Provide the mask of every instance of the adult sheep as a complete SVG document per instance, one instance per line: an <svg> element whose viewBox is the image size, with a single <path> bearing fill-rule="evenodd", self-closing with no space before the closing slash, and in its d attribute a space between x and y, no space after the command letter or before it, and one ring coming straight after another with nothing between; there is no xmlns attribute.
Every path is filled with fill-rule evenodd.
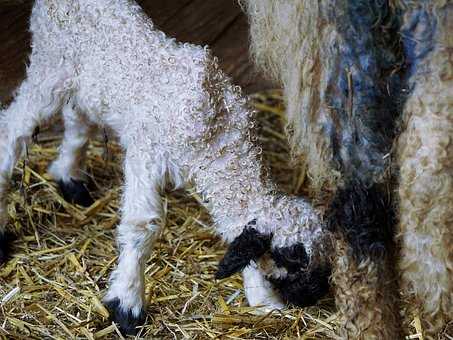
<svg viewBox="0 0 453 340"><path fill-rule="evenodd" d="M453 251L452 246L453 202L453 94L453 52L452 2L440 0L425 1L329 0L325 1L243 0L242 4L250 19L252 51L258 66L283 84L287 105L288 128L296 157L298 153L305 159L313 190L320 193L327 188L335 193L330 199L329 223L335 238L332 281L335 286L337 305L343 317L343 336L364 339L389 339L397 337L399 315L396 304L398 293L397 272L402 276L401 286L406 294L411 294L421 310L427 334L433 336L450 320L453 313Z"/></svg>

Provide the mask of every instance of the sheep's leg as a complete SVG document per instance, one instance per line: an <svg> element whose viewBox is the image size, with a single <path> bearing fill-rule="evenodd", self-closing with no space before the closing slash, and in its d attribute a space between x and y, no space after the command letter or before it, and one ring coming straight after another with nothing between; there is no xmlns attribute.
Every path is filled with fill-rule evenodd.
<svg viewBox="0 0 453 340"><path fill-rule="evenodd" d="M453 100L450 92L453 87L452 62L451 16L453 12L452 5L445 4L427 9L416 6L407 12L404 34L407 50L413 52L409 61L413 72L409 82L415 86L404 107L405 125L406 129L399 138L398 153L400 172L399 200L400 204L400 237L402 245L400 267L404 292L413 298L411 305L419 308L426 338L440 338L442 329L453 320L453 211L452 207L453 197Z"/></svg>
<svg viewBox="0 0 453 340"><path fill-rule="evenodd" d="M335 243L332 278L335 289L336 304L340 312L342 328L340 329L342 337L349 339L393 339L398 332L398 316L396 308L397 290L396 276L393 268L394 260L394 248L392 244L392 233L393 223L391 203L376 185L369 188L365 188L359 184L352 184L339 189L331 207L332 215L330 219L331 226L341 222L342 224L336 227L338 231Z"/></svg>
<svg viewBox="0 0 453 340"><path fill-rule="evenodd" d="M163 183L165 172L161 171L163 165L153 161L139 158L140 153L133 150L129 146L125 161L125 185L122 206L122 218L117 230L117 241L120 253L117 267L110 276L110 287L104 300L111 313L112 318L126 334L136 333L136 327L144 321L145 314L144 309L144 269L146 261L149 256L154 239L160 228L161 222L161 204L159 189Z"/></svg>
<svg viewBox="0 0 453 340"><path fill-rule="evenodd" d="M426 86L419 83L420 88L405 108L414 115L410 118L408 128L401 137L401 145L399 155L401 165L399 194L400 200L400 230L402 242L402 254L400 264L405 291L415 296L420 305L425 329L434 337L453 315L453 301L452 297L453 287L453 235L451 228L453 221L453 211L451 207L453 200L453 137L452 102L448 112L448 87L441 89L437 80Z"/></svg>
<svg viewBox="0 0 453 340"><path fill-rule="evenodd" d="M89 206L94 202L89 192L86 188L84 170L86 151L91 128L85 117L77 112L71 99L63 108L62 112L64 119L65 130L62 143L59 149L59 153L58 157L52 164L49 171L58 184L63 196L67 201L85 206Z"/></svg>
<svg viewBox="0 0 453 340"><path fill-rule="evenodd" d="M259 270L254 262L253 262L242 271L245 294L250 306L257 307L257 312L267 313L276 309L281 309L285 306L276 292L275 292L270 283Z"/></svg>
<svg viewBox="0 0 453 340"><path fill-rule="evenodd" d="M341 236L335 241L335 258L333 264L332 282L335 288L335 301L340 314L341 330L341 338L348 339L395 339L394 335L398 333L398 318L394 306L397 302L396 297L398 290L395 272L391 266L395 261L392 253L383 254L381 258L368 257L359 260L352 255L350 244Z"/></svg>
<svg viewBox="0 0 453 340"><path fill-rule="evenodd" d="M32 54L30 66L27 71L27 77L21 85L14 100L8 108L0 112L0 264L6 260L10 246L11 237L6 231L7 216L6 207L6 198L8 190L8 185L15 165L25 146L29 141L34 130L39 123L48 118L59 110L66 93L61 74L55 74L54 69L50 70L43 65L34 62L34 58Z"/></svg>

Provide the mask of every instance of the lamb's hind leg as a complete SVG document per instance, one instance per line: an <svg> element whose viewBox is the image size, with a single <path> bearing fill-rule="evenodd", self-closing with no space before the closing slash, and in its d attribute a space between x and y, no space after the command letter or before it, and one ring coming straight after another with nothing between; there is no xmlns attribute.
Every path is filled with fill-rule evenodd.
<svg viewBox="0 0 453 340"><path fill-rule="evenodd" d="M84 169L87 143L92 129L85 116L81 115L76 109L72 100L69 100L63 108L62 112L64 119L65 130L63 140L59 150L58 158L54 161L49 169L49 171L58 184L61 192L66 201L78 204L86 207L92 204L93 200L86 186Z"/></svg>
<svg viewBox="0 0 453 340"><path fill-rule="evenodd" d="M6 207L6 198L8 190L8 186L13 169L26 144L29 140L35 128L39 123L48 118L60 109L63 100L66 93L64 84L59 74L54 73L39 63L34 63L33 55L31 59L31 64L27 71L27 77L19 88L16 97L9 107L0 112L0 264L6 260L10 249L11 237L6 231L7 216Z"/></svg>
<svg viewBox="0 0 453 340"><path fill-rule="evenodd" d="M109 289L104 300L111 314L111 318L118 324L121 330L127 334L136 334L136 329L144 320L144 269L146 261L149 256L153 242L161 224L161 204L159 189L162 185L165 174L162 163L157 160L152 160L142 156L138 150L133 150L134 147L129 147L126 154L124 170L125 174L125 185L122 206L122 218L117 230L117 241L120 253L117 267L111 275Z"/></svg>

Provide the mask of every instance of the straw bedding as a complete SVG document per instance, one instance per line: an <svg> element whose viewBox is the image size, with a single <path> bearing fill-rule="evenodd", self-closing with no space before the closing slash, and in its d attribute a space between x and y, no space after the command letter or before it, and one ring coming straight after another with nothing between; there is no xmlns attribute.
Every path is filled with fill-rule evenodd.
<svg viewBox="0 0 453 340"><path fill-rule="evenodd" d="M47 125L36 136L36 142L30 147L24 160L16 166L8 207L11 218L10 228L17 233L14 256L6 265L0 268L0 339L114 339L122 338L115 325L108 322L108 313L101 302L107 283L108 276L116 259L114 236L122 177L121 168L121 150L117 144L100 134L99 138L91 143L88 152L88 174L92 181L90 190L96 199L95 204L86 209L65 203L45 171L49 163L56 155L60 137ZM168 189L163 195L166 217L166 225L147 264L146 273L147 321L138 336L148 339L219 339L334 339L338 323L332 297L327 297L316 307L288 310L267 315L257 315L247 306L240 275L220 281L213 280L217 265L225 247L209 228L211 222L207 213L197 202L200 198L196 194ZM273 177L283 189L291 193L304 193L305 174L302 167L295 167L288 163L288 146L283 130L283 117L284 109L280 92L272 91L252 96L253 103L258 110L260 143L264 151L264 159ZM404 326L411 339L422 339L420 321L415 315L411 324Z"/></svg>

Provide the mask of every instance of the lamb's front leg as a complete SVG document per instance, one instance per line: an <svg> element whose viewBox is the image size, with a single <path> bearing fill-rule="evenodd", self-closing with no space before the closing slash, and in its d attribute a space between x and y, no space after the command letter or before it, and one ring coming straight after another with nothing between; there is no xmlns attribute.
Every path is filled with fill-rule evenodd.
<svg viewBox="0 0 453 340"><path fill-rule="evenodd" d="M161 224L161 204L159 190L162 184L163 174L159 171L161 164L146 157L141 157L140 153L129 148L126 155L124 170L125 174L125 185L122 204L122 218L117 230L117 241L120 253L117 267L111 275L109 289L104 300L113 320L117 323L122 331L127 334L133 334L137 332L136 327L143 323L145 316L144 285L144 269L147 258L148 259L153 242Z"/></svg>
<svg viewBox="0 0 453 340"><path fill-rule="evenodd" d="M273 288L270 282L265 278L263 274L258 268L255 262L253 262L242 271L245 295L250 306L257 307L256 311L259 313L267 313L273 310L278 310L283 309L285 305L279 295Z"/></svg>

